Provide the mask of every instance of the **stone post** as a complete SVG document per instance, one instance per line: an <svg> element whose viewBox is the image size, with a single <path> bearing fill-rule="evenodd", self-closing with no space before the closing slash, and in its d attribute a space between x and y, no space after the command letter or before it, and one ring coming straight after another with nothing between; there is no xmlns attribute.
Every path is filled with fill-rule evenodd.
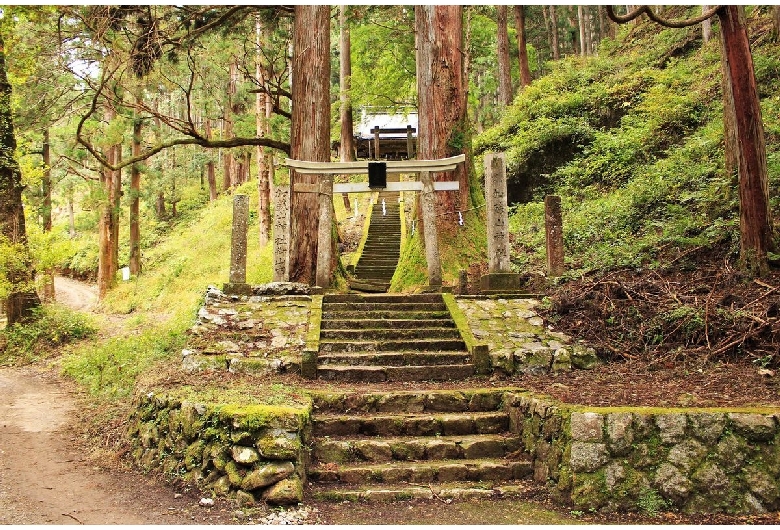
<svg viewBox="0 0 780 530"><path fill-rule="evenodd" d="M323 174L320 179L319 208L318 247L316 271L316 285L322 288L326 288L330 286L332 273L332 241L333 219L333 176L329 174Z"/></svg>
<svg viewBox="0 0 780 530"><path fill-rule="evenodd" d="M488 274L480 278L481 292L507 292L520 291L519 276L510 272L510 256L508 230L508 211L505 157L504 153L487 153L485 157L485 171L487 214L488 266Z"/></svg>
<svg viewBox="0 0 780 530"><path fill-rule="evenodd" d="M414 146L413 145L412 126L407 124L407 156L410 161L413 157Z"/></svg>
<svg viewBox="0 0 780 530"><path fill-rule="evenodd" d="M458 294L467 294L468 286L468 279L467 270L463 269L459 269L459 281Z"/></svg>
<svg viewBox="0 0 780 530"><path fill-rule="evenodd" d="M252 291L246 283L247 243L247 231L249 208L248 197L245 195L235 195L233 201L233 217L231 241L231 260L229 276L229 283L225 285L224 291L229 294L245 294Z"/></svg>
<svg viewBox="0 0 780 530"><path fill-rule="evenodd" d="M490 153L485 155L485 173L487 202L488 264L489 273L496 273L509 272L510 268L509 255L508 221L507 191L505 163L505 154Z"/></svg>
<svg viewBox="0 0 780 530"><path fill-rule="evenodd" d="M374 159L379 160L380 158L380 130L378 126L373 129L374 137Z"/></svg>
<svg viewBox="0 0 780 530"><path fill-rule="evenodd" d="M562 225L561 197L554 195L547 195L545 198L545 218L546 240L546 250L548 274L553 277L561 276L565 270L564 259L564 253Z"/></svg>
<svg viewBox="0 0 780 530"><path fill-rule="evenodd" d="M284 282L289 281L289 249L290 227L290 189L286 186L278 186L274 191L274 219L273 224L274 252L273 257L274 265L273 282Z"/></svg>
<svg viewBox="0 0 780 530"><path fill-rule="evenodd" d="M436 222L434 188L430 172L426 171L421 171L420 177L423 187L420 199L422 211L423 231L425 251L428 270L429 282L430 287L440 288L442 284L442 277L440 260L438 246L438 239Z"/></svg>

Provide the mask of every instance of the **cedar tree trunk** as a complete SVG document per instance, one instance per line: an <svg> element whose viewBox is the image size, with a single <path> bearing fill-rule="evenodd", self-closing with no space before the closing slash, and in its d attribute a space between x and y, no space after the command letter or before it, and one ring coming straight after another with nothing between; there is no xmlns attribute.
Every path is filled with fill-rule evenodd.
<svg viewBox="0 0 780 530"><path fill-rule="evenodd" d="M507 106L511 105L513 99L511 77L511 69L509 53L509 46L507 24L507 5L496 5L497 13L497 54L499 87L498 96L499 104L503 106Z"/></svg>
<svg viewBox="0 0 780 530"><path fill-rule="evenodd" d="M0 32L0 235L12 244L18 245L22 255L19 262L21 266L7 271L8 278L13 290L4 303L8 326L33 318L34 311L41 303L34 286L35 273L27 244L22 197L23 186L21 182L21 172L15 156L16 143L11 108L11 87L6 74L5 52L3 36Z"/></svg>
<svg viewBox="0 0 780 530"><path fill-rule="evenodd" d="M139 210L140 202L140 186L141 174L139 164L132 164L131 171L129 225L130 235L129 248L130 246L129 258L129 263L130 273L135 276L139 275L141 271L140 240L140 231L139 222L140 214ZM132 150L132 155L137 156L141 154L142 120L137 116L133 125Z"/></svg>
<svg viewBox="0 0 780 530"><path fill-rule="evenodd" d="M517 34L519 63L520 71L520 82L522 88L531 84L532 78L528 61L526 36L525 27L525 9L523 5L514 5L514 14Z"/></svg>
<svg viewBox="0 0 780 530"><path fill-rule="evenodd" d="M330 158L330 10L328 5L296 5L294 22L292 68L293 72L291 136L291 158L300 160L327 162ZM311 284L315 282L319 219L319 198L317 193L294 193L294 183L317 183L320 176L299 174L291 171L291 196L290 281Z"/></svg>
<svg viewBox="0 0 780 530"><path fill-rule="evenodd" d="M462 6L454 5L419 6L415 6L415 24L417 44L418 122L418 158L423 160L455 156L465 152L469 139L466 99L467 95L466 85L462 70L463 66ZM467 208L469 192L468 157L467 163L460 165L455 171L433 175L434 180L457 180L460 184L459 192L435 192L438 222L455 226L457 219L456 211Z"/></svg>
<svg viewBox="0 0 780 530"><path fill-rule="evenodd" d="M721 36L724 82L724 113L729 115L725 122L733 124L733 131L726 131L726 136L731 138L737 149L736 163L739 180L741 250L741 260L745 268L759 275L768 273L767 252L773 250L772 225L769 204L767 161L763 125L743 6L724 6L717 12L721 28Z"/></svg>
<svg viewBox="0 0 780 530"><path fill-rule="evenodd" d="M339 13L340 41L339 45L340 53L340 123L341 127L340 144L340 161L345 162L354 161L354 143L353 112L349 92L351 88L351 48L350 31L346 16L346 5L340 5ZM345 209L349 212L351 208L348 193L343 193L342 198Z"/></svg>

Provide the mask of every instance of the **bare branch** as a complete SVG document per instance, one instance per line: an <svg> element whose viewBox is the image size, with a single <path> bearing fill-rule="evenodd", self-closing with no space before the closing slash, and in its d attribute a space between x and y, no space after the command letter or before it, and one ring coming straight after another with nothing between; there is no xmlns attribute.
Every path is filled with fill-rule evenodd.
<svg viewBox="0 0 780 530"><path fill-rule="evenodd" d="M683 28L696 25L714 16L720 10L722 6L713 6L707 11L698 17L690 19L678 20L668 20L656 14L650 6L638 6L636 9L625 15L617 15L612 6L606 5L607 16L613 21L617 23L622 24L629 22L637 18L643 14L645 14L653 21L663 26L671 28Z"/></svg>

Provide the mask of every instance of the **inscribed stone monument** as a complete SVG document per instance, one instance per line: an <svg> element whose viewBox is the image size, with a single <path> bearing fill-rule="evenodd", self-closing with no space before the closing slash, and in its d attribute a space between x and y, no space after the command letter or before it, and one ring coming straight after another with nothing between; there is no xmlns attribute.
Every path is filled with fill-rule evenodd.
<svg viewBox="0 0 780 530"><path fill-rule="evenodd" d="M290 226L290 191L288 187L284 186L275 187L274 202L275 207L273 225L274 249L273 259L274 267L273 282L284 282L289 281L289 248Z"/></svg>
<svg viewBox="0 0 780 530"><path fill-rule="evenodd" d="M508 212L505 155L501 153L487 153L485 157L485 172L487 211L488 274L483 276L480 281L481 292L511 292L520 290L519 275L511 273L508 226Z"/></svg>

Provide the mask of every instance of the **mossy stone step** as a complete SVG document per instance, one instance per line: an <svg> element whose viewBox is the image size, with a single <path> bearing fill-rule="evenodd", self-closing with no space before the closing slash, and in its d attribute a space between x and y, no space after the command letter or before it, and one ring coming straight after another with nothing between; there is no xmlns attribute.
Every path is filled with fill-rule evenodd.
<svg viewBox="0 0 780 530"><path fill-rule="evenodd" d="M469 412L465 413L380 414L372 415L329 415L317 414L312 418L314 436L452 436L480 434L497 434L507 431L509 424L508 414L502 412Z"/></svg>
<svg viewBox="0 0 780 530"><path fill-rule="evenodd" d="M504 398L507 392L518 392L518 388L449 390L401 391L371 392L312 392L312 404L315 414L327 414L344 415L348 413L414 413L494 412L503 410Z"/></svg>
<svg viewBox="0 0 780 530"><path fill-rule="evenodd" d="M322 367L330 365L353 366L382 366L386 367L399 366L427 366L467 364L470 362L470 353L461 351L455 352L422 352L367 352L332 354L326 354L318 356L318 363Z"/></svg>
<svg viewBox="0 0 780 530"><path fill-rule="evenodd" d="M438 319L414 319L401 318L397 319L324 319L321 324L321 330L338 330L379 329L395 329L393 330L416 328L454 328L455 324L452 320Z"/></svg>
<svg viewBox="0 0 780 530"><path fill-rule="evenodd" d="M432 311L447 311L447 306L442 302L435 303L421 302L376 302L367 300L360 302L331 302L323 303L323 310L334 311L392 311L398 313L409 312Z"/></svg>
<svg viewBox="0 0 780 530"><path fill-rule="evenodd" d="M379 439L365 438L360 439L348 438L342 439L326 438L315 440L312 455L313 459L322 463L332 463L341 464L367 462L384 463L395 461L447 460L454 459L472 460L490 458L502 458L511 453L520 449L522 443L519 437L497 434L493 435L443 436L439 437L387 437Z"/></svg>
<svg viewBox="0 0 780 530"><path fill-rule="evenodd" d="M527 461L495 460L478 459L480 460L450 460L415 462L394 462L379 464L345 465L341 466L323 465L312 466L308 471L309 479L322 483L364 484L375 483L409 483L426 484L434 482L501 482L522 479L532 475L532 464Z"/></svg>
<svg viewBox="0 0 780 530"><path fill-rule="evenodd" d="M317 372L320 379L354 383L371 382L377 383L382 382L442 381L459 381L475 375L475 369L473 364L395 366L337 365L322 364L318 366Z"/></svg>
<svg viewBox="0 0 780 530"><path fill-rule="evenodd" d="M434 339L429 340L425 339L388 340L342 341L333 339L323 340L320 341L320 353L341 352L364 352L387 351L444 351L465 350L466 346L463 340L458 338L446 339Z"/></svg>
<svg viewBox="0 0 780 530"><path fill-rule="evenodd" d="M376 272L382 274L388 274L392 277L395 272L395 266L398 261L386 260L376 258L372 258L370 261L355 267L355 272L361 271L366 272Z"/></svg>
<svg viewBox="0 0 780 530"><path fill-rule="evenodd" d="M323 322L327 319L343 319L347 320L354 319L376 320L413 319L450 319L451 315L446 311L441 310L437 311L398 311L390 309L380 310L366 309L368 310L355 309L346 311L344 310L333 311L326 305L323 306Z"/></svg>
<svg viewBox="0 0 780 530"><path fill-rule="evenodd" d="M354 280L349 280L350 289L365 292L371 292L380 293L387 292L390 286L390 280L384 282L375 280L364 280L356 279Z"/></svg>
<svg viewBox="0 0 780 530"><path fill-rule="evenodd" d="M325 295L323 299L323 305L333 302L381 302L386 303L390 302L395 303L412 303L416 302L425 303L441 303L443 299L441 294L435 293L429 293L425 294L393 294L371 295L341 294L333 294Z"/></svg>
<svg viewBox="0 0 780 530"><path fill-rule="evenodd" d="M416 327L418 328L392 329L375 328L353 329L321 329L320 336L321 341L335 340L361 342L364 341L376 341L414 339L436 340L443 339L460 339L460 335L457 328L449 327Z"/></svg>
<svg viewBox="0 0 780 530"><path fill-rule="evenodd" d="M414 500L453 499L457 500L480 499L493 499L510 498L521 494L529 489L528 483L521 481L513 481L505 483L497 484L465 482L455 482L421 485L384 484L359 487L352 485L344 486L336 484L316 485L312 488L310 494L313 499L324 502L392 502Z"/></svg>
<svg viewBox="0 0 780 530"><path fill-rule="evenodd" d="M370 268L357 267L355 270L355 274L358 278L375 279L381 278L388 281L392 278L395 273L395 269L392 267L368 267Z"/></svg>

